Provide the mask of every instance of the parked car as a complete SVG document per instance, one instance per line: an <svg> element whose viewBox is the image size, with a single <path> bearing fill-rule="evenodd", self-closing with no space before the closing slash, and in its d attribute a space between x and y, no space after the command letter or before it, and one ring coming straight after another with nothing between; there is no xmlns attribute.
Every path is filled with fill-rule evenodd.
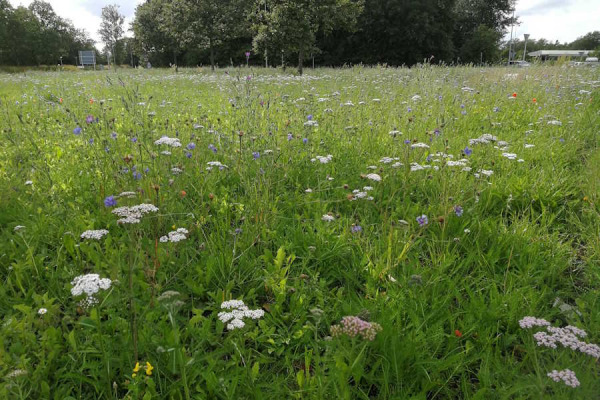
<svg viewBox="0 0 600 400"><path fill-rule="evenodd" d="M509 62L509 65L519 67L529 67L531 64L528 62L521 60L514 60Z"/></svg>

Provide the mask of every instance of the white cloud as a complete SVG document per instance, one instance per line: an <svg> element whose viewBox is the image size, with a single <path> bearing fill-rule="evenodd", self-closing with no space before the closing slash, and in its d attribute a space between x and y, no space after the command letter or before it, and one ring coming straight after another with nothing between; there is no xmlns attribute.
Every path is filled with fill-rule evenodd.
<svg viewBox="0 0 600 400"><path fill-rule="evenodd" d="M532 39L539 39L544 38L550 41L569 42L592 31L600 30L600 0L517 0L515 15L519 17L521 24L514 27L514 36L522 40L525 33L530 34ZM510 28L504 39L510 39Z"/></svg>
<svg viewBox="0 0 600 400"><path fill-rule="evenodd" d="M92 39L95 40L97 45L101 48L102 44L98 32L101 21L101 8L110 4L117 4L121 13L125 16L125 36L131 36L131 32L127 32L133 19L136 5L143 2L143 0L44 0L50 3L56 13L62 17L71 20L76 28L82 29L86 30ZM14 8L21 5L28 7L34 0L8 0Z"/></svg>

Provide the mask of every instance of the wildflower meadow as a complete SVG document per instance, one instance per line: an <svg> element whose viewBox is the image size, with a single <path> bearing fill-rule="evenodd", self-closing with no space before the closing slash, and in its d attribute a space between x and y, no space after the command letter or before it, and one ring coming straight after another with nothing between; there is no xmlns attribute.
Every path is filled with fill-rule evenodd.
<svg viewBox="0 0 600 400"><path fill-rule="evenodd" d="M39 72L0 75L0 399L597 399L600 395L600 69L537 65L527 69L421 66L411 68L362 67L309 70L302 77L276 69L230 68L212 72L200 69Z"/></svg>

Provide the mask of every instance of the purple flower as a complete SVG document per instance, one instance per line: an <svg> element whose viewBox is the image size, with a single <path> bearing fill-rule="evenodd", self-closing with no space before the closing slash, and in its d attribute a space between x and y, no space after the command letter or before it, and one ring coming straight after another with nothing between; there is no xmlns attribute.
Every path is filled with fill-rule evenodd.
<svg viewBox="0 0 600 400"><path fill-rule="evenodd" d="M468 113L464 110L462 111L461 112L462 115L466 115Z"/></svg>
<svg viewBox="0 0 600 400"><path fill-rule="evenodd" d="M245 51L245 55L247 59L250 57L251 54L248 50L246 53Z"/></svg>
<svg viewBox="0 0 600 400"><path fill-rule="evenodd" d="M114 139L118 138L117 137L117 133L116 132L112 132L111 134L111 138Z"/></svg>
<svg viewBox="0 0 600 400"><path fill-rule="evenodd" d="M89 139L89 144L92 145L94 144L94 139L92 138Z"/></svg>
<svg viewBox="0 0 600 400"><path fill-rule="evenodd" d="M117 205L117 202L113 195L109 196L104 199L104 203L105 207L113 207Z"/></svg>
<svg viewBox="0 0 600 400"><path fill-rule="evenodd" d="M463 151L464 153L467 157L471 155L473 151L467 146Z"/></svg>
<svg viewBox="0 0 600 400"><path fill-rule="evenodd" d="M110 152L110 148L107 146L105 146L105 152L108 153Z"/></svg>
<svg viewBox="0 0 600 400"><path fill-rule="evenodd" d="M422 227L428 224L428 217L426 215L422 215L418 217L417 216L416 220L419 224Z"/></svg>
<svg viewBox="0 0 600 400"><path fill-rule="evenodd" d="M217 151L217 148L212 144L211 143L208 147L208 149L209 149L215 153L216 155Z"/></svg>
<svg viewBox="0 0 600 400"><path fill-rule="evenodd" d="M351 227L351 232L354 233L358 233L362 232L362 227L359 225L354 225L354 223Z"/></svg>
<svg viewBox="0 0 600 400"><path fill-rule="evenodd" d="M455 207L454 205L454 211L456 215L456 216L461 217L463 214L463 209L460 205L456 205Z"/></svg>
<svg viewBox="0 0 600 400"><path fill-rule="evenodd" d="M407 139L405 141L404 139L404 144L408 144L407 145L411 144L411 141Z"/></svg>
<svg viewBox="0 0 600 400"><path fill-rule="evenodd" d="M134 171L133 174L133 178L136 180L140 180L142 178L142 174L140 172Z"/></svg>
<svg viewBox="0 0 600 400"><path fill-rule="evenodd" d="M460 106L461 109L464 109L465 107L464 103L463 105L462 103Z"/></svg>
<svg viewBox="0 0 600 400"><path fill-rule="evenodd" d="M77 127L73 129L73 132L75 135L79 135L81 133L82 129L81 127L77 126Z"/></svg>
<svg viewBox="0 0 600 400"><path fill-rule="evenodd" d="M499 110L499 107L494 107L493 111L495 112L499 112L500 108Z"/></svg>
<svg viewBox="0 0 600 400"><path fill-rule="evenodd" d="M287 140L290 141L293 139L293 136L290 132L287 136Z"/></svg>
<svg viewBox="0 0 600 400"><path fill-rule="evenodd" d="M186 157L189 159L193 157L191 156L193 156L191 152L186 152Z"/></svg>
<svg viewBox="0 0 600 400"><path fill-rule="evenodd" d="M147 166L144 170L145 173L148 173L149 172L149 168Z"/></svg>
<svg viewBox="0 0 600 400"><path fill-rule="evenodd" d="M310 113L307 117L307 120L311 121L313 119L313 115L311 114Z"/></svg>
<svg viewBox="0 0 600 400"><path fill-rule="evenodd" d="M89 124L93 122L94 121L94 117L92 115L88 115L86 118L86 123Z"/></svg>
<svg viewBox="0 0 600 400"><path fill-rule="evenodd" d="M132 139L131 137L131 141L134 143L138 142L137 141L137 137L133 137Z"/></svg>
<svg viewBox="0 0 600 400"><path fill-rule="evenodd" d="M260 153L258 152L254 152L252 153L254 160L255 160L259 158L260 157Z"/></svg>
<svg viewBox="0 0 600 400"><path fill-rule="evenodd" d="M434 130L434 134L437 136L441 135L440 134L440 130L441 129L437 128Z"/></svg>
<svg viewBox="0 0 600 400"><path fill-rule="evenodd" d="M432 158L431 154L430 156L429 154L426 159L426 162L431 162Z"/></svg>
<svg viewBox="0 0 600 400"><path fill-rule="evenodd" d="M407 107L407 111L408 113L412 112L412 108L411 107Z"/></svg>
<svg viewBox="0 0 600 400"><path fill-rule="evenodd" d="M238 235L242 233L244 231L240 228L236 228L234 232L235 235Z"/></svg>
<svg viewBox="0 0 600 400"><path fill-rule="evenodd" d="M192 150L196 148L196 144L192 142L191 142L187 145L187 149L190 150Z"/></svg>
<svg viewBox="0 0 600 400"><path fill-rule="evenodd" d="M304 144L307 144L308 142L308 138L303 138L303 140L302 140Z"/></svg>

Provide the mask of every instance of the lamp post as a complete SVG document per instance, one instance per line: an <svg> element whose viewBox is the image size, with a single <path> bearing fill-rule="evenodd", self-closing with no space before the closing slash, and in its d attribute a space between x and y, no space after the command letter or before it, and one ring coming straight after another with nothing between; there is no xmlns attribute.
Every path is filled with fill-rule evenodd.
<svg viewBox="0 0 600 400"><path fill-rule="evenodd" d="M529 39L530 34L524 34L525 42L524 46L523 61L525 61L526 53L527 43L528 37Z"/></svg>

